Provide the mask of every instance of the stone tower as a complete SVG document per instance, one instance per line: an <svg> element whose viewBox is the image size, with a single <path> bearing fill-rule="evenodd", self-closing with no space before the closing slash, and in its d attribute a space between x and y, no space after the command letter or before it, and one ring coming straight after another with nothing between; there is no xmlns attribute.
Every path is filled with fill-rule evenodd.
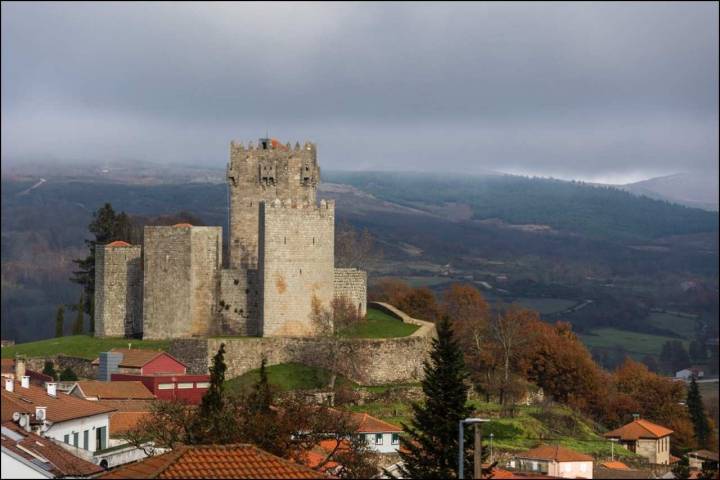
<svg viewBox="0 0 720 480"><path fill-rule="evenodd" d="M307 142L301 147L297 142L293 148L289 144L283 145L273 139L261 139L256 147L250 142L247 147L232 141L227 174L230 202L229 239L229 264L231 269L258 269L259 203L263 201L270 202L277 199L293 201L299 204L307 203L315 204L317 186L320 176L320 172L317 162L315 145Z"/></svg>
<svg viewBox="0 0 720 480"><path fill-rule="evenodd" d="M96 246L95 297L95 335L99 337L129 337L142 334L143 274L141 245L131 245L122 241L116 241L106 245L100 245Z"/></svg>
<svg viewBox="0 0 720 480"><path fill-rule="evenodd" d="M173 226L145 226L144 231L144 275L143 338L150 339L175 338L195 336L206 336L212 332L216 311L217 283L222 261L222 227L199 227L188 224L178 224Z"/></svg>

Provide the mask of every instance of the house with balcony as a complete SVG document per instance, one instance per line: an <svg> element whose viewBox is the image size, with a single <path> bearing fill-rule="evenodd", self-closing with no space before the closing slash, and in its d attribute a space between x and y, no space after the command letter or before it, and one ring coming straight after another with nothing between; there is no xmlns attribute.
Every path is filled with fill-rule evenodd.
<svg viewBox="0 0 720 480"><path fill-rule="evenodd" d="M573 479L578 478L593 479L593 457L558 445L541 445L530 450L515 455L513 459L507 464L507 469L512 472L522 474L544 475L556 478L566 478Z"/></svg>

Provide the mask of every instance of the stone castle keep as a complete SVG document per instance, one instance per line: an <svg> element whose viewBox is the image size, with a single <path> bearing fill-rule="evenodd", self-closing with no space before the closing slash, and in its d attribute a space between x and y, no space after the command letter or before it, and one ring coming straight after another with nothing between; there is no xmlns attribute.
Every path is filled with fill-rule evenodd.
<svg viewBox="0 0 720 480"><path fill-rule="evenodd" d="M318 334L315 319L319 312L331 312L333 299L344 298L365 315L367 272L334 267L335 202L316 199L320 173L314 143L283 145L274 140L261 139L257 146L232 143L227 173L229 196L229 251L228 268L223 268L222 227L203 227L184 224L144 227L143 246L116 241L96 248L95 336L136 337L158 339L237 335L268 337L291 336L308 337Z"/></svg>

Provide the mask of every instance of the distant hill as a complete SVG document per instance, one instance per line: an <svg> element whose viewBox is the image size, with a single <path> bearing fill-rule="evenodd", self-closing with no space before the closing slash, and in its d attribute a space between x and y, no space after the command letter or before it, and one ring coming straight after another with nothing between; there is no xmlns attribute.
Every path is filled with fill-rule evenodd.
<svg viewBox="0 0 720 480"><path fill-rule="evenodd" d="M719 183L717 174L703 175L687 173L679 173L671 175L662 176L620 186L623 189L636 194L669 201L683 205L707 210L718 211L719 201Z"/></svg>

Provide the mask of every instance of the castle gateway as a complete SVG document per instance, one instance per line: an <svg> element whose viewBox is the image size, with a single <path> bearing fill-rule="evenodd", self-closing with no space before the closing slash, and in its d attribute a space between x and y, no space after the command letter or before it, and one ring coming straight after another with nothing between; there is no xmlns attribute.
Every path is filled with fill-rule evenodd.
<svg viewBox="0 0 720 480"><path fill-rule="evenodd" d="M201 337L216 335L281 336L312 336L318 333L317 316L331 312L333 298L343 298L355 305L363 316L366 310L366 271L334 268L334 201L316 200L320 173L314 143L283 145L273 139L260 139L258 146L232 143L227 173L230 204L228 268L223 268L222 228L179 224L172 226L145 226L143 248L118 241L96 248L95 336L141 336L146 339Z"/></svg>

